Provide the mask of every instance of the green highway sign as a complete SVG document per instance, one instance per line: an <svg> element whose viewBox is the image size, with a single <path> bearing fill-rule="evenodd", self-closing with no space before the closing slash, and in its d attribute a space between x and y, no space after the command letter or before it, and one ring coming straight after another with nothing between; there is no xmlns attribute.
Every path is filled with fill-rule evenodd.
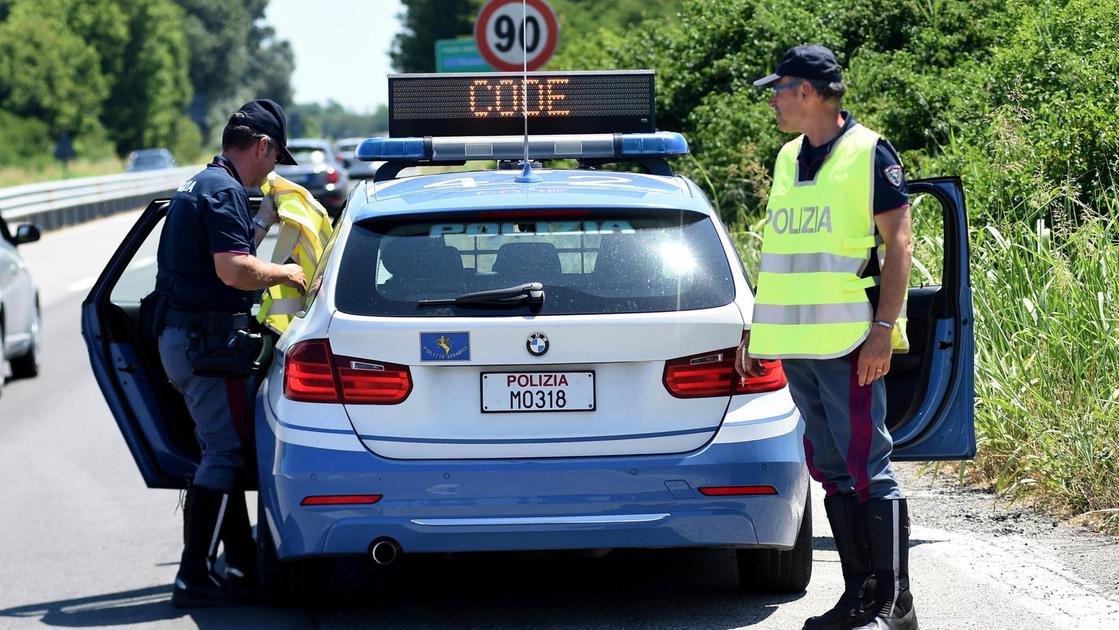
<svg viewBox="0 0 1119 630"><path fill-rule="evenodd" d="M491 72L495 69L488 64L479 52L474 37L438 40L435 43L436 72Z"/></svg>

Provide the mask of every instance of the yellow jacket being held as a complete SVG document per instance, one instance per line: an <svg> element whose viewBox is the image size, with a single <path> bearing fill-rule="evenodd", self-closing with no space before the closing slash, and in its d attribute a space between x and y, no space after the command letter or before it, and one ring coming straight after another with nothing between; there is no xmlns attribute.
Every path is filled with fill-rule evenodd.
<svg viewBox="0 0 1119 630"><path fill-rule="evenodd" d="M326 245L333 232L330 218L326 211L305 188L277 175L273 171L261 188L265 196L273 196L280 221L280 231L271 259L272 263L283 264L294 262L301 266L306 279L310 282ZM296 289L279 284L271 287L264 293L257 319L280 333L285 331L293 317L304 309L304 298Z"/></svg>

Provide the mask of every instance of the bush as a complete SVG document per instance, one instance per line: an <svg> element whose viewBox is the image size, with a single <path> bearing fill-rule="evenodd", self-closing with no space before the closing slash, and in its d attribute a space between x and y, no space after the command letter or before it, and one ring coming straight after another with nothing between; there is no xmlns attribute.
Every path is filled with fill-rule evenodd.
<svg viewBox="0 0 1119 630"><path fill-rule="evenodd" d="M50 159L54 144L50 136L47 124L39 120L21 117L4 110L0 110L0 165L19 164Z"/></svg>

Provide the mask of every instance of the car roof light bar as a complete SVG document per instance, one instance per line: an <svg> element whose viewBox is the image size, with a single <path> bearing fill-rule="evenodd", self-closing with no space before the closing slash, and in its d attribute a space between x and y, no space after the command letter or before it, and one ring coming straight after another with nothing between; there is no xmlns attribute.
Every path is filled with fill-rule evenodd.
<svg viewBox="0 0 1119 630"><path fill-rule="evenodd" d="M520 136L459 136L424 138L366 138L358 147L354 157L363 161L449 162L469 160L524 160L524 138ZM662 131L650 133L614 134L580 134L531 135L528 139L528 155L530 160L647 158L679 156L688 154L687 140L679 133Z"/></svg>

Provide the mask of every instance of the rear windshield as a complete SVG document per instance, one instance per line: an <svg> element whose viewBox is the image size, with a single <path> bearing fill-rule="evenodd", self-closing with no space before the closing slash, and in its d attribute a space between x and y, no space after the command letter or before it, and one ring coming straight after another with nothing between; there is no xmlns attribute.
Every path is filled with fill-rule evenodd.
<svg viewBox="0 0 1119 630"><path fill-rule="evenodd" d="M336 307L350 314L381 316L501 316L531 314L552 315L657 312L703 309L729 304L734 298L734 284L727 258L711 220L702 214L682 211L630 212L611 210L539 210L407 218L406 222L369 221L355 224L345 247L336 294ZM544 284L545 302L536 311L524 306L494 308L471 305L420 305L421 300L453 298L475 292L506 288L529 282Z"/></svg>

